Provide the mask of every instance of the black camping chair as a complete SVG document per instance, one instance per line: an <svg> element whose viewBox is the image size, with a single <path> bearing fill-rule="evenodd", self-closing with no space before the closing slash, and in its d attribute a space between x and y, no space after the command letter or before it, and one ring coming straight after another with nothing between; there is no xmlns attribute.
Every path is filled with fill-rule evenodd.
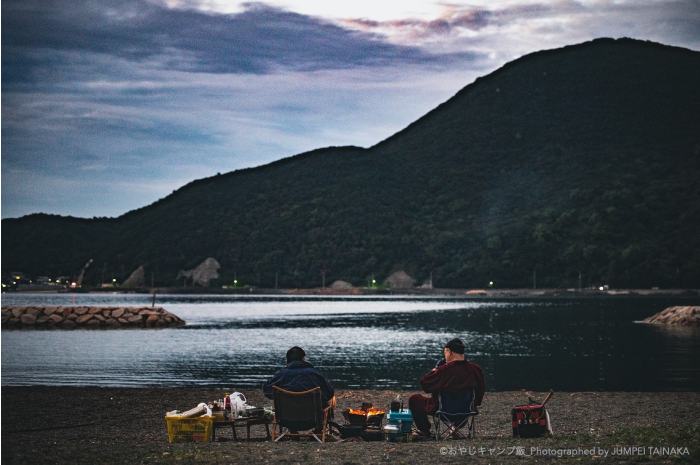
<svg viewBox="0 0 700 465"><path fill-rule="evenodd" d="M331 407L323 407L320 387L301 392L294 392L273 386L273 398L275 413L272 428L272 439L276 442L285 436L294 437L312 437L319 442L325 442L328 429L328 423Z"/></svg>
<svg viewBox="0 0 700 465"><path fill-rule="evenodd" d="M472 388L472 390L456 392L441 392L438 394L439 404L438 410L433 414L433 423L436 433L435 438L439 441L450 437L465 439L475 437L476 431L475 418L478 412L474 404L475 392ZM466 429L466 437L463 431Z"/></svg>

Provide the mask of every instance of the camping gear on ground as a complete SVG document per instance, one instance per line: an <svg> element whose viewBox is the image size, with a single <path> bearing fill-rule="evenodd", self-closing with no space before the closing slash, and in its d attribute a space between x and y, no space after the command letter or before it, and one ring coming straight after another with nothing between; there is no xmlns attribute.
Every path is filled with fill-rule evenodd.
<svg viewBox="0 0 700 465"><path fill-rule="evenodd" d="M167 413L166 416L168 415L172 417L177 416L181 418L189 418L198 417L203 415L212 416L212 409L208 405L204 403L200 403L195 407L191 409L181 413L177 410Z"/></svg>
<svg viewBox="0 0 700 465"><path fill-rule="evenodd" d="M279 441L283 436L296 437L311 437L320 442L325 442L328 431L328 421L331 407L323 407L320 388L316 387L307 391L297 392L288 391L277 386L273 386L273 398L275 414L273 419L272 440Z"/></svg>
<svg viewBox="0 0 700 465"><path fill-rule="evenodd" d="M411 411L408 409L402 409L398 411L390 411L387 415L387 423L383 428L384 435L386 440L394 442L410 440L413 422L413 417Z"/></svg>
<svg viewBox="0 0 700 465"><path fill-rule="evenodd" d="M243 410L239 416L240 417L246 418L251 417L263 417L265 414L265 409L261 407L257 407L249 405L247 405L244 411Z"/></svg>
<svg viewBox="0 0 700 465"><path fill-rule="evenodd" d="M365 441L381 441L384 439L384 435L383 430L379 427L368 427L363 430L361 434L361 438Z"/></svg>
<svg viewBox="0 0 700 465"><path fill-rule="evenodd" d="M383 439L381 427L386 412L382 409L374 408L370 402L363 402L360 409L347 408L342 412L346 421L346 425L335 425L339 431L342 439L357 437L361 438L367 441L375 441Z"/></svg>
<svg viewBox="0 0 700 465"><path fill-rule="evenodd" d="M542 403L536 403L530 398L530 404L517 406L512 409L512 424L513 436L525 438L540 437L553 434L549 414L546 408L546 404L554 394L551 390L545 399Z"/></svg>
<svg viewBox="0 0 700 465"><path fill-rule="evenodd" d="M360 409L347 408L342 413L347 422L352 425L357 425L365 427L371 426L380 427L385 415L385 410L372 407L371 403L364 402Z"/></svg>
<svg viewBox="0 0 700 465"><path fill-rule="evenodd" d="M435 436L436 440L442 440L448 438L462 439L473 438L476 430L475 423L475 418L478 412L474 404L475 394L475 389L456 392L442 392L438 393L438 409L433 415L433 423L435 430ZM466 429L466 437L463 431Z"/></svg>
<svg viewBox="0 0 700 465"><path fill-rule="evenodd" d="M391 438L393 439L398 437L400 433L400 427L399 425L387 423L383 428L383 432L384 432L388 441L390 437Z"/></svg>
<svg viewBox="0 0 700 465"><path fill-rule="evenodd" d="M355 425L349 424L341 425L335 422L329 422L329 425L337 431L337 435L343 440L355 438L362 439L362 434L366 428L362 425Z"/></svg>
<svg viewBox="0 0 700 465"><path fill-rule="evenodd" d="M215 407L221 405L227 419L245 418L252 417L260 417L265 416L265 409L262 407L256 407L248 404L245 395L239 392L233 392L235 393L225 395L224 398L217 402L213 402ZM272 416L270 410L270 420ZM214 408L214 412L216 413L216 408Z"/></svg>
<svg viewBox="0 0 700 465"><path fill-rule="evenodd" d="M383 430L378 426L368 426L347 424L341 425L334 422L329 422L329 426L334 430L334 434L340 437L341 441L349 440L380 441L384 439Z"/></svg>
<svg viewBox="0 0 700 465"><path fill-rule="evenodd" d="M399 395L397 395L395 399L390 403L390 411L395 412L399 412L397 411L403 410L404 406L402 399L401 401Z"/></svg>
<svg viewBox="0 0 700 465"><path fill-rule="evenodd" d="M182 412L175 410L167 412L165 418L169 442L205 442L214 440L216 436L216 429L231 426L234 440L237 440L236 428L245 427L247 431L247 438L250 439L250 430L252 425L264 425L267 433L267 437L270 438L269 423L273 420L274 412L270 409L248 405L245 396L237 392L227 397L207 403L201 403L189 410Z"/></svg>
<svg viewBox="0 0 700 465"><path fill-rule="evenodd" d="M190 442L210 442L212 438L214 426L214 417L206 415L194 418L190 417L184 417L180 415L166 415L165 419L169 443Z"/></svg>
<svg viewBox="0 0 700 465"><path fill-rule="evenodd" d="M230 408L233 418L237 418L245 413L247 405L247 399L242 393L238 392L234 392L228 396L229 400Z"/></svg>
<svg viewBox="0 0 700 465"><path fill-rule="evenodd" d="M217 440L217 430L231 428L232 435L231 440L237 441L239 438L236 429L239 428L246 428L246 440L251 440L251 427L255 425L264 425L267 439L271 438L269 426L271 422L271 417L262 416L239 417L235 419L231 418L227 420L219 421L215 421L213 431L212 440ZM219 437L219 441L227 440L227 438Z"/></svg>
<svg viewBox="0 0 700 465"><path fill-rule="evenodd" d="M206 403L200 403L195 407L184 412L174 410L166 413L165 419L169 442L207 442L211 441L213 432L214 415L211 408Z"/></svg>

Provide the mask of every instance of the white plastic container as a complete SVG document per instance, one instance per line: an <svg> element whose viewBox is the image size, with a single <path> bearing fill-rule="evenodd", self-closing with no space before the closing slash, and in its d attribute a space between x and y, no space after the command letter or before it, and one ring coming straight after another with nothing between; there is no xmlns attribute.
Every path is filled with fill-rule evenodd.
<svg viewBox="0 0 700 465"><path fill-rule="evenodd" d="M234 419L242 416L246 413L247 401L245 395L239 392L235 392L229 395L231 409L231 413Z"/></svg>

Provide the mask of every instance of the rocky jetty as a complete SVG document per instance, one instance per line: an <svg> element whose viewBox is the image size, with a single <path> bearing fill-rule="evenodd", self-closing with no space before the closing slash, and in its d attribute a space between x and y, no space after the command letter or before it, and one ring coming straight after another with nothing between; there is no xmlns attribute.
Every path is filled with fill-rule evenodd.
<svg viewBox="0 0 700 465"><path fill-rule="evenodd" d="M641 321L644 323L680 326L689 326L700 327L700 306L674 306L666 308L666 309Z"/></svg>
<svg viewBox="0 0 700 465"><path fill-rule="evenodd" d="M181 326L185 324L184 320L160 307L98 307L78 306L74 307L47 306L43 307L3 307L1 311L2 329L117 329L140 328L157 328Z"/></svg>

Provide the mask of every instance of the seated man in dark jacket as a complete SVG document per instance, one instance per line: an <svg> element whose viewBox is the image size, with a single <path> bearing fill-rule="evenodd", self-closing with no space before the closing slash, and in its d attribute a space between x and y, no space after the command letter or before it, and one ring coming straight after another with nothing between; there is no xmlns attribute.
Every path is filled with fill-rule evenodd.
<svg viewBox="0 0 700 465"><path fill-rule="evenodd" d="M421 386L424 391L431 394L431 397L426 397L420 394L415 394L409 398L409 404L415 424L421 436L430 437L430 424L427 416L437 411L439 405L438 392L457 392L471 389L475 391L475 405L480 405L484 397L485 385L482 370L477 364L467 361L464 356L465 348L464 343L459 339L453 339L447 343L443 349L444 359L439 362L437 366L423 376L420 381Z"/></svg>
<svg viewBox="0 0 700 465"><path fill-rule="evenodd" d="M286 356L287 366L281 369L269 380L263 386L263 390L265 397L273 399L273 386L277 386L283 389L294 392L301 392L320 386L322 399L324 406L335 405L334 389L331 383L322 375L311 364L304 360L305 353L303 349L295 346L288 350Z"/></svg>

